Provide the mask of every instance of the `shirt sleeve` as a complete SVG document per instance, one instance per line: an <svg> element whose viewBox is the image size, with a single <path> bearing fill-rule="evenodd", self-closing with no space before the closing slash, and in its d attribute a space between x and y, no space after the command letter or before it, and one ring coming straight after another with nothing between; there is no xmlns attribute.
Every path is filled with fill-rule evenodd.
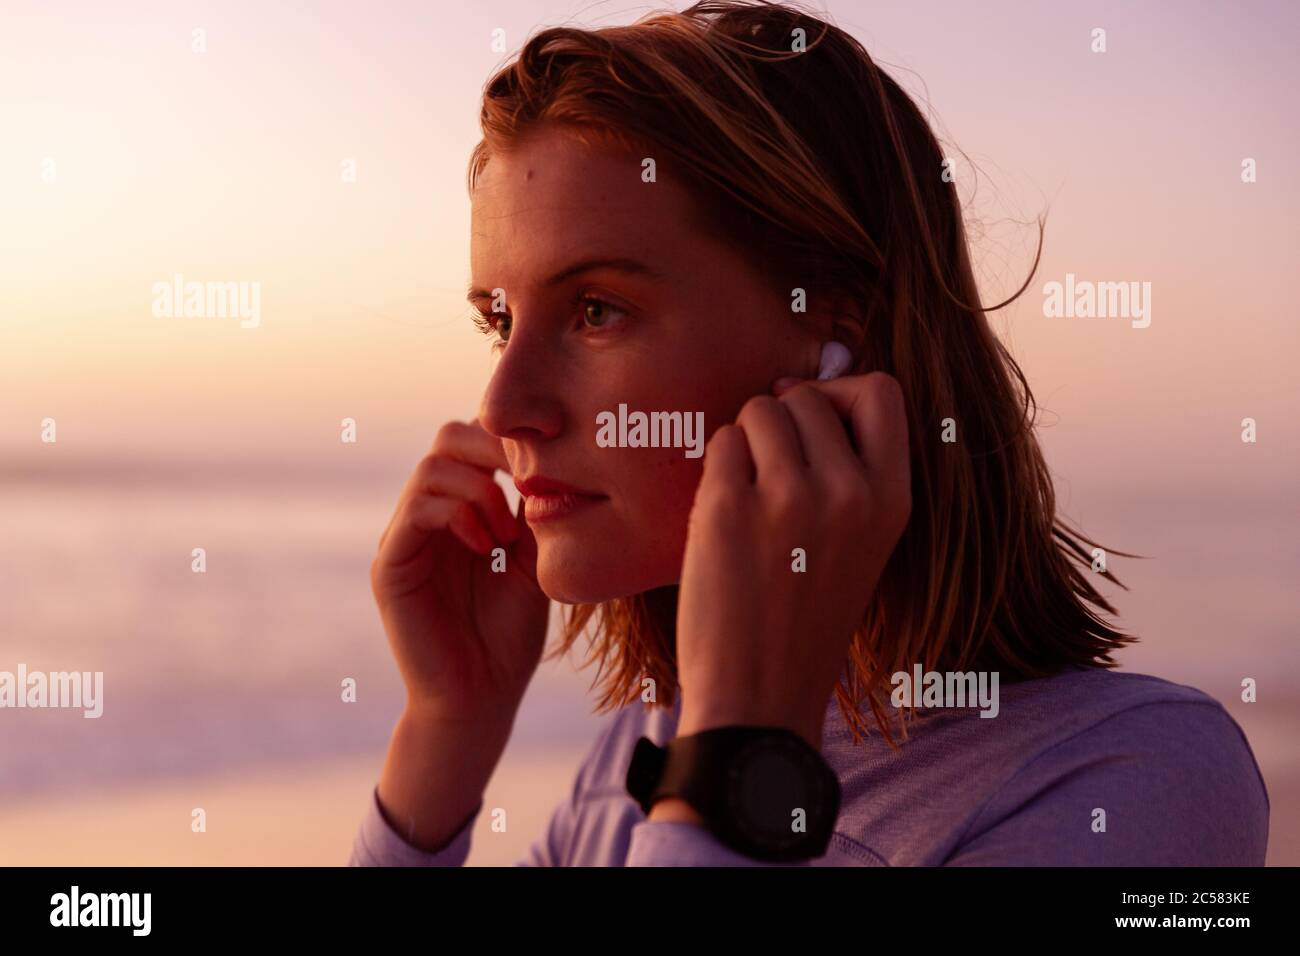
<svg viewBox="0 0 1300 956"><path fill-rule="evenodd" d="M386 818L380 806L376 787L353 846L349 866L463 866L469 854L473 827L483 808L482 802L445 847L433 852L424 851L408 843ZM515 866L564 866L571 857L577 828L582 794L592 773L602 748L603 736L586 756L567 795L557 803L542 834L531 843L524 857ZM608 737L611 727L604 732Z"/></svg>
<svg viewBox="0 0 1300 956"><path fill-rule="evenodd" d="M457 867L463 865L469 853L473 826L482 808L482 802L444 847L436 851L426 851L409 844L388 822L380 806L376 787L372 792L367 811L355 838L348 866L388 866L405 867L428 866Z"/></svg>
<svg viewBox="0 0 1300 956"><path fill-rule="evenodd" d="M569 794L556 805L549 818L544 833L531 844L524 858L516 862L517 867L556 867L568 865L578 819L579 795L587 763L580 769Z"/></svg>
<svg viewBox="0 0 1300 956"><path fill-rule="evenodd" d="M1010 866L1263 866L1265 858L1270 807L1266 788L1252 752L1239 726L1219 703L1210 701L1143 704L1112 716L1054 746L1021 769L982 809L945 865Z"/></svg>
<svg viewBox="0 0 1300 956"><path fill-rule="evenodd" d="M647 821L637 824L633 827L625 866L666 867L718 867L807 866L807 860L796 863L770 863L752 858L733 850L722 843L704 827L691 823L679 821Z"/></svg>

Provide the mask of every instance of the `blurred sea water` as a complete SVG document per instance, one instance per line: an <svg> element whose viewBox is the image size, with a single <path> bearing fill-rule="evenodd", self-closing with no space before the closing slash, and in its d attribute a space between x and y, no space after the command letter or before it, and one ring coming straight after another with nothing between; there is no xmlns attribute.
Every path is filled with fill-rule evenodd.
<svg viewBox="0 0 1300 956"><path fill-rule="evenodd" d="M109 789L324 765L341 757L372 758L377 769L404 695L369 593L368 566L405 476L397 467L382 474L261 470L238 464L122 466L100 462L78 467L38 468L9 464L0 475L0 670L104 671L104 714L87 720L79 710L0 710L0 809ZM1200 502L1165 498L1093 502L1099 541L1152 556L1150 560L1112 563L1131 591L1110 590L1127 626L1143 640L1119 655L1122 668L1193 685L1223 702L1244 729L1267 781L1274 812L1269 862L1300 863L1300 764L1294 737L1300 712L1296 579L1300 556L1291 528L1277 517L1290 501ZM563 776L599 728L588 689L595 668L578 671L573 660L544 662L519 714L509 754ZM1252 705L1240 702L1240 680L1255 676L1261 699ZM206 549L207 572L191 572L192 548ZM357 680L357 703L342 702L341 681Z"/></svg>
<svg viewBox="0 0 1300 956"><path fill-rule="evenodd" d="M369 565L403 479L259 474L236 468L126 470L102 468L0 476L0 671L104 671L104 716L87 720L80 710L0 710L0 807L7 800L101 786L298 763L351 754L382 754L404 696L369 590ZM568 661L543 663L516 726L512 746L534 753L581 744L596 727L584 692L588 683ZM192 549L205 548L207 572L192 572ZM341 700L345 677L357 682L356 703Z"/></svg>

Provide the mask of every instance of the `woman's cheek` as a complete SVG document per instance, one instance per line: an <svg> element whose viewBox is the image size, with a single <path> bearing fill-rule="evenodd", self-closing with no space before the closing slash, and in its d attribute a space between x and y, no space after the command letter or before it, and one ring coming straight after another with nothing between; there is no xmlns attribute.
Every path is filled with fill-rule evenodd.
<svg viewBox="0 0 1300 956"><path fill-rule="evenodd" d="M653 548L674 581L679 571L687 534L687 528L696 490L702 473L702 459L685 459L678 450L676 455L663 459L653 473L653 479L646 491L646 507L640 510L645 519L644 540L653 543Z"/></svg>

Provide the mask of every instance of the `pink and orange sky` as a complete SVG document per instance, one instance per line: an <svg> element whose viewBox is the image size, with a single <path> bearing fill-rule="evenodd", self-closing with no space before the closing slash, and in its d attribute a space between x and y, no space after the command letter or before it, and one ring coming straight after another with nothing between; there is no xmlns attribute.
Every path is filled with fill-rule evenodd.
<svg viewBox="0 0 1300 956"><path fill-rule="evenodd" d="M258 3L9 3L0 37L0 211L0 382L0 446L19 458L38 453L39 420L59 421L61 451L259 455L264 448L312 450L346 416L358 418L363 438L407 455L448 416L471 414L490 369L488 351L465 320L468 214L464 164L477 137L477 95L502 54L491 50L492 29L502 28L510 51L543 24L627 22L651 5L506 2L451 7L425 3L273 5ZM958 170L984 232L975 249L989 300L1013 290L1029 262L1034 231L1013 222L1049 213L1041 273L1023 301L995 318L1055 422L1044 440L1075 479L1151 483L1170 479L1286 483L1296 464L1293 358L1299 336L1289 290L1300 189L1289 165L1300 150L1291 100L1300 69L1289 48L1300 15L1291 4L1096 3L1075 11L1052 5L828 2L826 9L928 104L942 131L981 168L977 193L960 156ZM1153 325L1138 331L1121 321L1049 320L1041 315L1042 283L1063 276L1153 283ZM150 314L151 285L178 272L192 279L261 282L263 320L256 330L223 320L159 319ZM1244 448L1237 436L1242 416L1259 420L1260 443ZM1240 182L1242 158L1257 159L1258 183ZM1092 28L1107 30L1107 53L1090 52ZM356 183L342 183L342 162L355 159ZM194 29L204 30L207 52L192 52Z"/></svg>

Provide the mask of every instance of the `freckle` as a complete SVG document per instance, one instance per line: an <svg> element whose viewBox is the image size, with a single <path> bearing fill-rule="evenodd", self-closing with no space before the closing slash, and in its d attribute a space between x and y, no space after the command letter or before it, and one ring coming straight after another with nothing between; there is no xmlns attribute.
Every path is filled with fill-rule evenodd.
<svg viewBox="0 0 1300 956"><path fill-rule="evenodd" d="M534 175L534 171L531 169L529 169L526 174L526 181L532 179Z"/></svg>

